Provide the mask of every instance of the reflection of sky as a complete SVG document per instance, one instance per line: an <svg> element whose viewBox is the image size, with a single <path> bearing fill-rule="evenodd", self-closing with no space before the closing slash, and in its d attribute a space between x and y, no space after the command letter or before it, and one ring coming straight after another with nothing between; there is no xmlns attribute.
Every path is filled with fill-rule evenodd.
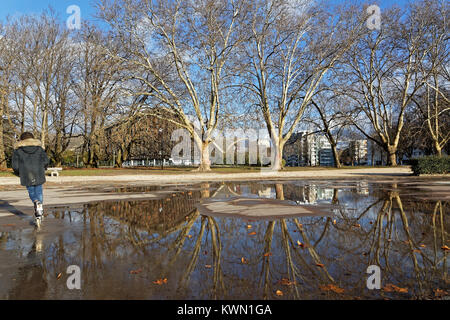
<svg viewBox="0 0 450 320"><path fill-rule="evenodd" d="M344 210L334 217L336 224L326 217L300 217L296 220L303 225L304 234L300 233L294 219L275 220L272 237L269 231L270 222L265 220L249 221L239 218L208 218L193 215L195 220L184 219L186 213L180 205L181 226L163 236L125 221L119 220L108 212L121 204L117 202L109 208L102 204L103 212L95 208L95 203L90 204L91 212L73 212L71 223L66 213L65 219L69 226L63 234L46 233L42 258L23 261L31 267L44 262L48 283L69 263L83 266L86 277L86 289L82 292L85 298L93 298L102 293L105 297L128 298L131 291L141 298L164 298L197 299L229 298L262 299L266 285L270 299L277 288L283 290L286 298L312 298L323 297L318 288L320 284L331 282L327 274L350 294L364 297L379 298L379 292L364 290L367 265L373 264L374 256L379 249L379 262L383 269L389 263L389 268L383 271L383 285L390 283L409 288L409 298L417 288L416 275L409 245L404 243L408 236L397 205L392 201L393 227L388 227L389 217L379 210L390 199L383 191L385 185L367 184L370 195L359 194L358 188L366 184L354 183L338 190L338 201ZM427 277L422 280L422 288L436 288L442 286L442 250L433 253L434 241L440 241L439 228L432 230L431 215L409 209L411 200L405 196L403 201L406 217L409 221L409 234L415 243L427 245L420 249L429 259L423 259L417 254L417 263ZM31 231L16 231L8 236L6 251L21 256L30 248L35 236ZM255 196L260 190L272 195L276 190L273 183L227 183L230 189L241 194ZM284 183L283 188L286 200L294 199L299 189L309 187L319 194L324 193L326 182L312 186L302 181L302 187L291 183ZM214 245L220 246L220 269L218 273L222 280L226 291L222 292L215 286ZM296 279L299 296L292 289L278 284L282 278ZM64 298L67 290L48 291L49 297ZM167 277L168 285L155 287L153 280ZM297 241L311 244L315 254L311 250L299 248ZM435 253L440 261L434 270L428 261L433 261ZM139 270L143 272L130 276L130 270ZM108 282L118 288L116 292L108 287ZM95 290L89 290L88 283L95 283ZM202 238L199 234L203 224L205 228ZM152 213L142 210L143 218ZM264 259L263 255L270 252L270 259ZM269 268L268 279L264 274L265 268ZM375 222L378 217L382 218L380 225ZM219 184L212 184L207 186L213 189ZM181 283L184 276L186 281L184 288ZM318 261L325 267L316 267ZM24 282L23 286L30 286L30 282ZM182 229L192 223L192 228ZM248 263L242 263L243 256Z"/></svg>

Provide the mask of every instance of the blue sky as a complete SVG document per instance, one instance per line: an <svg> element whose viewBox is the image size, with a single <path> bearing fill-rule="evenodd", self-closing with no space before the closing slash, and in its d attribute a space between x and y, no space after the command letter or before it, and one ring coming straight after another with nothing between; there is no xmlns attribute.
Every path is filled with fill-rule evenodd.
<svg viewBox="0 0 450 320"><path fill-rule="evenodd" d="M97 0L0 0L1 3L0 8L0 20L4 20L9 15L14 17L22 14L39 13L51 6L57 13L64 21L70 15L66 13L66 9L71 5L76 5L80 7L82 19L92 19L92 16L95 12L94 4Z"/></svg>
<svg viewBox="0 0 450 320"><path fill-rule="evenodd" d="M66 13L67 6L76 5L80 6L82 19L91 19L95 12L94 4L97 0L0 0L1 4L0 9L0 20L4 20L8 15L15 16L25 13L27 14L32 13L39 13L46 9L50 6L56 10L60 17L64 20L70 15ZM403 5L409 1L407 0L374 0L370 3L376 4L383 8L387 7L395 3L399 5ZM351 1L353 0L332 0L330 1L336 2Z"/></svg>

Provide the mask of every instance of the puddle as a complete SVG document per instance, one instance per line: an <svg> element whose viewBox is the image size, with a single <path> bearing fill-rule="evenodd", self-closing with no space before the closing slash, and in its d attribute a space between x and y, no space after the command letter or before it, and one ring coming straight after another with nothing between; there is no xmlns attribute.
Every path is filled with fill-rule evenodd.
<svg viewBox="0 0 450 320"><path fill-rule="evenodd" d="M449 212L448 191L443 184L436 184L439 196L427 197L432 187L402 183L363 181L333 181L305 181L209 183L161 187L111 188L107 192L125 193L161 191L162 197L157 199L91 202L79 209L55 208L50 210L41 229L4 227L0 233L0 299L384 299L448 299L450 293L447 258L449 243ZM69 265L78 265L81 271L81 290L69 290L65 284L69 276L66 272ZM381 269L381 290L369 290L366 286L369 265L378 265Z"/></svg>

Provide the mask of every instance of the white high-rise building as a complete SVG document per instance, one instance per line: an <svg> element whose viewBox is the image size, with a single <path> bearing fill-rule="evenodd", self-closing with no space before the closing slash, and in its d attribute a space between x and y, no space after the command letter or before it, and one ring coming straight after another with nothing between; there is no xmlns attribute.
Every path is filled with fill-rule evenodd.
<svg viewBox="0 0 450 320"><path fill-rule="evenodd" d="M332 153L331 146L326 137L307 131L300 131L293 134L286 144L284 151L284 158L288 166L317 166L321 165L330 166L334 164Z"/></svg>

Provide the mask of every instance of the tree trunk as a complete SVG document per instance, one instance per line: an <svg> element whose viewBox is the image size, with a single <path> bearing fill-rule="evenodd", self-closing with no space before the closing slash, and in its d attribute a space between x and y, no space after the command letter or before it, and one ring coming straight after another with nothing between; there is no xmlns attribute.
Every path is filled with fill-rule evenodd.
<svg viewBox="0 0 450 320"><path fill-rule="evenodd" d="M202 139L201 138L196 136L195 138L194 136L194 141L201 152L200 157L200 164L198 168L194 171L205 172L211 171L210 153L209 150L209 142L202 141Z"/></svg>
<svg viewBox="0 0 450 320"><path fill-rule="evenodd" d="M337 149L335 144L331 144L334 160L335 166L336 168L340 168L342 167L339 156Z"/></svg>
<svg viewBox="0 0 450 320"><path fill-rule="evenodd" d="M275 153L275 155L273 157L273 163L271 163L271 169L275 171L283 170L283 150L284 144L283 144L278 141L273 141L273 150L271 150L271 152L274 151Z"/></svg>
<svg viewBox="0 0 450 320"><path fill-rule="evenodd" d="M281 200L285 200L284 193L283 184L279 183L277 183L276 185L275 183L276 199Z"/></svg>
<svg viewBox="0 0 450 320"><path fill-rule="evenodd" d="M442 148L438 140L436 140L438 139L434 140L434 145L436 153L436 154L438 157L442 157Z"/></svg>
<svg viewBox="0 0 450 320"><path fill-rule="evenodd" d="M3 103L4 102L0 101L1 105L0 106L0 169L6 169L6 160L4 143L3 130Z"/></svg>
<svg viewBox="0 0 450 320"><path fill-rule="evenodd" d="M396 152L396 148L389 147L388 152L388 166L393 166L393 167L397 166Z"/></svg>
<svg viewBox="0 0 450 320"><path fill-rule="evenodd" d="M115 156L116 156L115 163L115 167L121 168L122 166L123 161L122 156L122 152L121 148L118 148L117 152Z"/></svg>

